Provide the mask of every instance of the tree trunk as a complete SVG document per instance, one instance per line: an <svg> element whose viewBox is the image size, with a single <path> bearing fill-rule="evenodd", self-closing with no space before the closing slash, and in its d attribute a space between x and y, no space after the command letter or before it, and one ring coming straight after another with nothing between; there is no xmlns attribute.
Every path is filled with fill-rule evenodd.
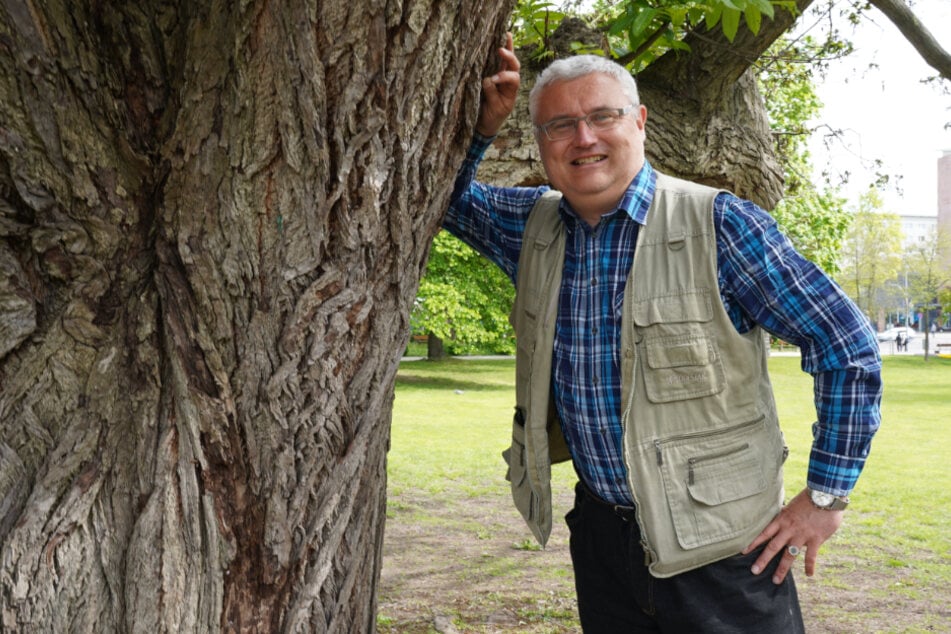
<svg viewBox="0 0 951 634"><path fill-rule="evenodd" d="M439 2L221 2L87 3L8 0L0 5L0 497L0 628L26 632L364 632L373 630L385 508L385 464L395 372L409 332L408 317L422 268L475 119L479 81L511 8L511 0Z"/></svg>
<svg viewBox="0 0 951 634"><path fill-rule="evenodd" d="M767 114L751 68L772 43L791 27L797 15L777 6L773 19L764 19L757 35L742 25L731 43L719 28L712 31L698 30L686 39L690 54L673 49L648 67L638 78L642 99L648 108L647 156L660 168L670 174L709 185L730 190L768 210L773 208L783 196L783 172L775 154ZM810 6L813 0L795 0L797 11L801 13Z"/></svg>
<svg viewBox="0 0 951 634"><path fill-rule="evenodd" d="M427 359L432 360L438 360L445 359L446 354L443 340L437 336L429 332L427 339Z"/></svg>

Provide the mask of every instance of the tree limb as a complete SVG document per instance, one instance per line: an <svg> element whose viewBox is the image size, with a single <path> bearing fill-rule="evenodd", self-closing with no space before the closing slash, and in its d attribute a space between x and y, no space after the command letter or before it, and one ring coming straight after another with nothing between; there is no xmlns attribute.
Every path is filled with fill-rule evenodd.
<svg viewBox="0 0 951 634"><path fill-rule="evenodd" d="M906 3L901 0L869 0L870 4L880 10L899 30L905 38L916 50L927 63L936 70L944 79L951 80L951 54L943 48L924 25L914 14Z"/></svg>

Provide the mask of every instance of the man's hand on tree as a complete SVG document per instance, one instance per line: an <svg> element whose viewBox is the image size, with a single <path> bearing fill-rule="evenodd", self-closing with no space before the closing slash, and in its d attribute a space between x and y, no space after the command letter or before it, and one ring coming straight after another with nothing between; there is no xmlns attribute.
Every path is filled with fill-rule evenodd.
<svg viewBox="0 0 951 634"><path fill-rule="evenodd" d="M491 76L483 79L482 86L482 97L476 131L480 134L487 137L495 136L498 132L505 120L514 109L520 83L520 63L514 52L512 33L507 33L505 46L498 49L500 60L500 67L498 72Z"/></svg>

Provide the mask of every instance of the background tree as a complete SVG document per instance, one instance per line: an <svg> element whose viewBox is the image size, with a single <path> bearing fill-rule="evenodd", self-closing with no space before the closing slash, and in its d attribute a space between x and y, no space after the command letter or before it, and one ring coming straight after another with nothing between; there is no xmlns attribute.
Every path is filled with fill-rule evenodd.
<svg viewBox="0 0 951 634"><path fill-rule="evenodd" d="M943 327L945 330L951 328L951 284L938 290L938 301L941 313L941 323L939 324L939 328Z"/></svg>
<svg viewBox="0 0 951 634"><path fill-rule="evenodd" d="M915 243L906 248L903 259L908 278L908 286L909 296L914 305L922 308L922 313L925 317L920 324L920 328L923 332L925 344L925 358L928 358L930 339L930 328L932 320L936 318L940 308L939 295L942 289L951 285L951 268L948 264L948 257L951 253L951 234L946 229L940 228L933 232L923 241Z"/></svg>
<svg viewBox="0 0 951 634"><path fill-rule="evenodd" d="M365 632L373 629L385 507L385 462L395 375L419 279L474 123L480 77L491 71L512 3L505 0L403 3L185 0L127 3L11 0L0 5L0 306L0 613L3 630L71 632ZM642 94L653 114L648 154L664 171L729 188L768 207L780 197L782 176L750 66L794 21L790 12L778 11L754 33L738 21L736 32L694 30L640 73Z"/></svg>
<svg viewBox="0 0 951 634"><path fill-rule="evenodd" d="M508 317L514 298L514 289L511 282L500 269L478 253L447 232L441 231L435 238L425 274L421 281L416 305L412 314L412 327L414 332L425 333L442 341L448 354L463 354L476 351L498 354L514 353L514 333L508 321Z"/></svg>
<svg viewBox="0 0 951 634"><path fill-rule="evenodd" d="M901 269L902 233L899 216L883 211L881 198L875 189L871 189L862 194L842 251L842 273L837 279L843 288L870 319L880 320L883 308L877 294L888 280L895 278Z"/></svg>
<svg viewBox="0 0 951 634"><path fill-rule="evenodd" d="M784 171L784 196L771 211L782 229L801 253L833 275L838 269L839 252L852 216L845 210L845 202L827 182L821 190L812 182L813 168L807 143L813 131L806 125L820 113L822 105L815 92L813 78L822 59L839 52L843 44L831 38L820 46L808 35L797 40L781 37L760 60L761 70L757 75L774 137L776 151Z"/></svg>

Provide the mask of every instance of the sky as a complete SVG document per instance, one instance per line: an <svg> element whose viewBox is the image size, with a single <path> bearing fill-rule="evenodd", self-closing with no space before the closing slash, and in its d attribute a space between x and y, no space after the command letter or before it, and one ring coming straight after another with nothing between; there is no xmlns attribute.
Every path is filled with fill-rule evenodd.
<svg viewBox="0 0 951 634"><path fill-rule="evenodd" d="M936 87L922 84L921 80L937 74L920 56L885 16L873 8L851 37L857 52L845 59L833 62L824 81L817 82L816 90L825 107L816 121L844 131L844 141L826 150L818 132L810 146L816 170L828 166L837 171L848 170L852 174L850 182L841 189L853 209L860 194L868 188L876 169L869 164L876 159L884 161L881 169L897 180L898 187L888 187L882 194L885 210L902 215L937 215L937 161L945 150L951 151L951 130L943 127L951 121L951 95L942 95ZM912 9L946 51L951 51L951 0L918 0ZM842 36L850 36L850 31L842 28Z"/></svg>

